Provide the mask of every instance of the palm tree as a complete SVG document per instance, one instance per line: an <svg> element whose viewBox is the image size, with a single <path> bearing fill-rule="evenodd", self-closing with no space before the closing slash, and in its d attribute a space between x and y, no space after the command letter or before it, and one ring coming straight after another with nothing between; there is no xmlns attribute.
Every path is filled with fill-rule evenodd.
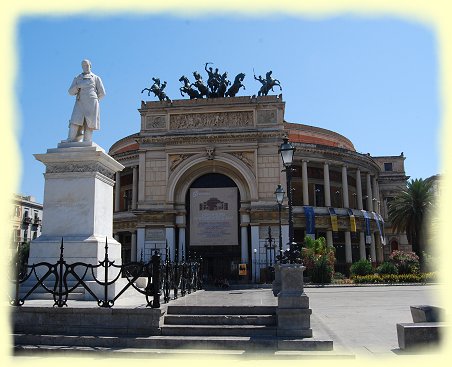
<svg viewBox="0 0 452 367"><path fill-rule="evenodd" d="M422 253L425 249L423 242L427 215L432 206L434 196L432 190L432 180L414 179L407 183L407 187L401 192L389 203L388 214L389 220L396 231L406 232L407 238L412 247L412 249L419 257L422 261Z"/></svg>

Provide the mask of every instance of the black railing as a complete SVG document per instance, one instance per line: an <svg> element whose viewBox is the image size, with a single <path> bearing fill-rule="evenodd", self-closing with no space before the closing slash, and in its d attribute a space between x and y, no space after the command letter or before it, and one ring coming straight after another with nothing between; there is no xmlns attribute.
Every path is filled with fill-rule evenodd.
<svg viewBox="0 0 452 367"><path fill-rule="evenodd" d="M115 303L129 288L145 296L147 307L160 308L160 298L163 293L165 304L171 300L171 290L173 290L173 299L177 298L179 288L181 296L202 288L200 276L200 259L189 259L180 263L170 261L168 248L166 248L166 259L162 263L160 252L156 250L148 263L141 261L117 265L108 258L108 244L106 240L104 260L95 265L81 262L77 262L69 264L64 260L64 247L62 238L59 259L56 263L41 262L36 264L21 266L20 261L16 261L15 268L15 275L13 281L15 285L15 296L9 302L14 306L22 306L27 299L40 287L53 296L54 306L61 307L66 306L69 295L81 287L96 301L99 307L111 308ZM147 277L147 286L140 289L136 284L139 277ZM121 289L116 292L114 296L110 296L112 286L119 283L120 278L123 283ZM26 294L21 296L20 287L25 284L31 285L31 289L22 293ZM100 288L103 296L98 296Z"/></svg>

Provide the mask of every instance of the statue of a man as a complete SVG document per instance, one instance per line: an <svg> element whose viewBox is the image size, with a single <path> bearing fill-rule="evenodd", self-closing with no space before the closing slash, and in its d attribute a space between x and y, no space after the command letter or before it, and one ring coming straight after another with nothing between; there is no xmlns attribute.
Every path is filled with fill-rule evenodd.
<svg viewBox="0 0 452 367"><path fill-rule="evenodd" d="M91 62L85 59L81 63L83 72L74 78L69 90L69 95L76 95L76 100L69 124L69 135L67 141L72 142L81 141L83 131L83 141L88 142L92 142L92 131L100 129L100 119L99 100L104 97L106 93L100 77L91 72Z"/></svg>

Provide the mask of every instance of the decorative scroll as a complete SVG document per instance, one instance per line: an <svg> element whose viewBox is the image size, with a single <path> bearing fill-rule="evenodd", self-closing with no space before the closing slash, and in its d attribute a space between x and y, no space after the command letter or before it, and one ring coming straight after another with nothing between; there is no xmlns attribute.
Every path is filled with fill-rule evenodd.
<svg viewBox="0 0 452 367"><path fill-rule="evenodd" d="M314 210L312 206L304 206L304 210L306 223L306 235L314 239L315 239L315 217Z"/></svg>
<svg viewBox="0 0 452 367"><path fill-rule="evenodd" d="M170 128L175 130L184 129L219 128L253 127L253 111L243 111L239 112L226 112L204 113L170 114Z"/></svg>

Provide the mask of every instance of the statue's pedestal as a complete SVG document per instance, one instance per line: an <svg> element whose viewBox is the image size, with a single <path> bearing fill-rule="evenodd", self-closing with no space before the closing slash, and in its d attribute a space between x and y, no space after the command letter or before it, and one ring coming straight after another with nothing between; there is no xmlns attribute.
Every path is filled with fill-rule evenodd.
<svg viewBox="0 0 452 367"><path fill-rule="evenodd" d="M277 297L278 295L281 290L281 264L275 264L274 269L275 267L275 277L273 282L272 283L272 291L274 296Z"/></svg>
<svg viewBox="0 0 452 367"><path fill-rule="evenodd" d="M281 282L281 290L278 295L277 320L278 320L277 335L285 337L312 337L312 330L310 327L310 316L312 311L309 307L309 297L304 293L303 286L303 276L304 266L297 264L280 264Z"/></svg>
<svg viewBox="0 0 452 367"><path fill-rule="evenodd" d="M57 148L47 150L46 154L35 154L35 158L46 166L42 230L41 236L31 242L28 264L43 262L55 263L59 260L61 239L64 238L64 260L69 264L76 262L82 262L95 265L104 260L106 242L108 246L108 258L117 265L121 265L121 244L112 237L113 231L113 197L114 175L117 171L121 171L124 167L106 153L101 147L91 142L77 142L73 143L61 142ZM99 278L103 281L103 268L99 269ZM92 276L89 271L85 279L92 280ZM93 276L98 276L96 271Z"/></svg>

